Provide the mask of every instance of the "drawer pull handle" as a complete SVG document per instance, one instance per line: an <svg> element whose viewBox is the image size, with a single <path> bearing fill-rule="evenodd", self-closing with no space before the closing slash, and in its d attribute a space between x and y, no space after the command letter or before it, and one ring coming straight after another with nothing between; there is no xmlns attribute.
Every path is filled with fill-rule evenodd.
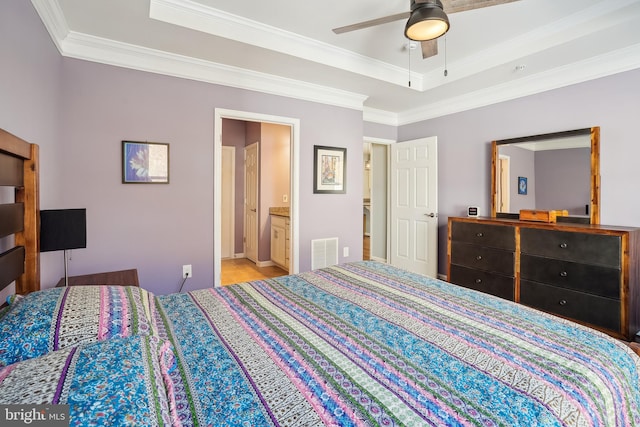
<svg viewBox="0 0 640 427"><path fill-rule="evenodd" d="M482 279L478 279L480 278L476 279L475 278L475 283L478 284L482 283Z"/></svg>
<svg viewBox="0 0 640 427"><path fill-rule="evenodd" d="M481 255L477 255L479 256L476 256L476 260L482 260L482 256Z"/></svg>
<svg viewBox="0 0 640 427"><path fill-rule="evenodd" d="M483 237L483 233L481 232L479 232L475 235L478 237Z"/></svg>
<svg viewBox="0 0 640 427"><path fill-rule="evenodd" d="M561 273L560 271L560 276L563 277L567 277L568 273L566 271L562 271Z"/></svg>
<svg viewBox="0 0 640 427"><path fill-rule="evenodd" d="M567 301L563 299L559 301L559 305L561 306L565 306L567 303Z"/></svg>
<svg viewBox="0 0 640 427"><path fill-rule="evenodd" d="M564 249L568 247L567 243L562 243L558 246L563 249Z"/></svg>

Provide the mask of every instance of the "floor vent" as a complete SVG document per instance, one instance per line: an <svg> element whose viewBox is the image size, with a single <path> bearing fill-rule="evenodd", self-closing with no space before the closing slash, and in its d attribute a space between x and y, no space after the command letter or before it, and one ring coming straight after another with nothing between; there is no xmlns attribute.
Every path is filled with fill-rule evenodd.
<svg viewBox="0 0 640 427"><path fill-rule="evenodd" d="M312 240L312 264L311 269L313 270L337 264L338 262L338 238L328 238L326 239L320 239Z"/></svg>

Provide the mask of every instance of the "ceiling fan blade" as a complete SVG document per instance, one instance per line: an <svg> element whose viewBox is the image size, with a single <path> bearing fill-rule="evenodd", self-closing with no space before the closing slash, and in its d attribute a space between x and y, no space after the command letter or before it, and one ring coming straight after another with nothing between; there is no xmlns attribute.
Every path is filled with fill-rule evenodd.
<svg viewBox="0 0 640 427"><path fill-rule="evenodd" d="M424 59L437 55L438 51L437 39L433 39L433 40L422 41L421 43L422 53L423 59Z"/></svg>
<svg viewBox="0 0 640 427"><path fill-rule="evenodd" d="M443 4L443 8L446 13L454 13L466 11L481 8L499 5L514 2L520 0L441 0Z"/></svg>
<svg viewBox="0 0 640 427"><path fill-rule="evenodd" d="M405 12L385 17L362 22L354 24L333 29L332 31L337 34L341 34L347 32L358 30L391 22L402 19L408 19L410 12Z"/></svg>

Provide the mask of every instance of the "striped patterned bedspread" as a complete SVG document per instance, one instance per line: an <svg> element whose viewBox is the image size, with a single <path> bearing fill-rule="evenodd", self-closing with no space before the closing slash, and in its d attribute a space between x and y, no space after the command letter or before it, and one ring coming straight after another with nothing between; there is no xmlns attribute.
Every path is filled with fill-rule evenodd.
<svg viewBox="0 0 640 427"><path fill-rule="evenodd" d="M309 426L319 425L548 426L640 426L639 359L625 345L592 330L516 304L374 262L355 262L307 273L213 289L156 297L161 333L166 334L174 346L177 363L171 374L175 408L183 425Z"/></svg>

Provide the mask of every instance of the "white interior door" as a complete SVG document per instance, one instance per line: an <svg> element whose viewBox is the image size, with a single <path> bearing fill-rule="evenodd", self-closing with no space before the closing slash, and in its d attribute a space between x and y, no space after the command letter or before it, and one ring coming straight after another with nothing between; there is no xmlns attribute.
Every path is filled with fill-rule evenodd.
<svg viewBox="0 0 640 427"><path fill-rule="evenodd" d="M391 228L390 232L391 244L390 263L404 269L437 278L437 223L437 137L430 137L391 145Z"/></svg>
<svg viewBox="0 0 640 427"><path fill-rule="evenodd" d="M221 232L222 236L221 255L222 259L229 258L233 258L235 254L235 177L235 147L229 146L223 146L222 149L222 205L221 218L222 228Z"/></svg>
<svg viewBox="0 0 640 427"><path fill-rule="evenodd" d="M245 190L244 213L244 250L245 256L253 262L257 262L258 232L258 188L259 166L258 162L259 156L259 149L258 142L245 147Z"/></svg>

